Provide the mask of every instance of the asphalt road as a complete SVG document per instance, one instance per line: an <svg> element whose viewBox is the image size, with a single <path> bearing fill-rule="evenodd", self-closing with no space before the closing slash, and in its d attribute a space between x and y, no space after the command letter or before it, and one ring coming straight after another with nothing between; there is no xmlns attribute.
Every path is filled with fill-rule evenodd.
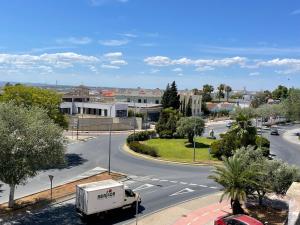
<svg viewBox="0 0 300 225"><path fill-rule="evenodd" d="M164 164L134 157L121 150L126 138L127 134L113 134L112 139L112 155L111 160L112 170L125 173L131 178L125 184L139 192L143 200L140 210L140 214L143 215L186 200L205 195L218 191L219 186L207 178L211 171L212 167L198 166L188 166L172 164ZM29 194L38 190L49 187L49 181L48 174L53 174L55 185L63 182L84 172L100 166L101 167L107 168L108 164L108 135L102 135L87 142L73 144L68 146L68 153L69 165L65 168L46 171L42 172L36 177L30 180L27 185L18 187L16 194L18 196ZM26 217L20 218L10 222L16 224L85 224L76 214L74 210L74 199L59 205L55 206L34 214L29 213ZM271 153L284 160L292 164L300 165L300 147L287 142L280 136L270 136L267 130L263 135L269 138L271 142ZM134 212L128 211L124 211L108 217L114 219L98 220L93 224L123 224L134 217ZM210 129L214 129L216 135L227 130L224 124L217 124L207 128L204 136L207 136ZM4 198L1 197L1 201L7 200L7 187L5 187ZM283 133L285 129L295 128L286 126L280 129L280 133Z"/></svg>

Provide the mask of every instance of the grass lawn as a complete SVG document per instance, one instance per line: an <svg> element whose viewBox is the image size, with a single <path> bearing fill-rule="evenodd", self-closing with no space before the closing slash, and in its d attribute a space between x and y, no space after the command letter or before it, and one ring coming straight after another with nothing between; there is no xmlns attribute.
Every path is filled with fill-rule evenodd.
<svg viewBox="0 0 300 225"><path fill-rule="evenodd" d="M151 139L144 142L143 143L149 146L154 147L157 149L160 158L162 159L175 161L186 162L193 162L193 144L188 143L187 139L161 139ZM204 137L196 138L196 161L201 162L206 162L210 160L216 161L218 160L209 155L208 149L210 145L214 140L205 138Z"/></svg>

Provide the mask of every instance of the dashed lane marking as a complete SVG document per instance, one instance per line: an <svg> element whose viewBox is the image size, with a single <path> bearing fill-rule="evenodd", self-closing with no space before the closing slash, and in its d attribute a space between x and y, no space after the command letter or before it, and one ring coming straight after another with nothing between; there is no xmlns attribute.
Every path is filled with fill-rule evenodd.
<svg viewBox="0 0 300 225"><path fill-rule="evenodd" d="M184 188L186 189L183 189L168 196L173 196L189 193L194 192L194 190L189 188Z"/></svg>

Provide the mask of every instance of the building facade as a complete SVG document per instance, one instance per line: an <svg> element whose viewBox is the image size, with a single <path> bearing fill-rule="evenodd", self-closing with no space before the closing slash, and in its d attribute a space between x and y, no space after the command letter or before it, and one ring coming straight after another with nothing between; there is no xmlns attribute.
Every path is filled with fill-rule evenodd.
<svg viewBox="0 0 300 225"><path fill-rule="evenodd" d="M196 95L192 93L194 92L188 91L182 91L184 92L180 92L180 100L181 106L180 106L182 110L186 110L186 109L188 105L190 100L191 106L192 116L200 116L203 114L201 113L202 107L202 95Z"/></svg>

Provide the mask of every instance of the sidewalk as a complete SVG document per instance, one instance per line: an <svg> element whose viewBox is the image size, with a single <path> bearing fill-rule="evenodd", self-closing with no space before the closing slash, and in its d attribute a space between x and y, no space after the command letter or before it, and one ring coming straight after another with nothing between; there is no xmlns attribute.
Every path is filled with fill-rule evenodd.
<svg viewBox="0 0 300 225"><path fill-rule="evenodd" d="M203 225L213 225L214 220L219 216L225 215L231 212L231 210L229 202L225 200L221 203L218 203L222 192L218 192L218 193L199 198L183 203L177 205L160 211L144 217L138 218L138 224L141 225ZM133 222L129 225L134 225L137 223Z"/></svg>

